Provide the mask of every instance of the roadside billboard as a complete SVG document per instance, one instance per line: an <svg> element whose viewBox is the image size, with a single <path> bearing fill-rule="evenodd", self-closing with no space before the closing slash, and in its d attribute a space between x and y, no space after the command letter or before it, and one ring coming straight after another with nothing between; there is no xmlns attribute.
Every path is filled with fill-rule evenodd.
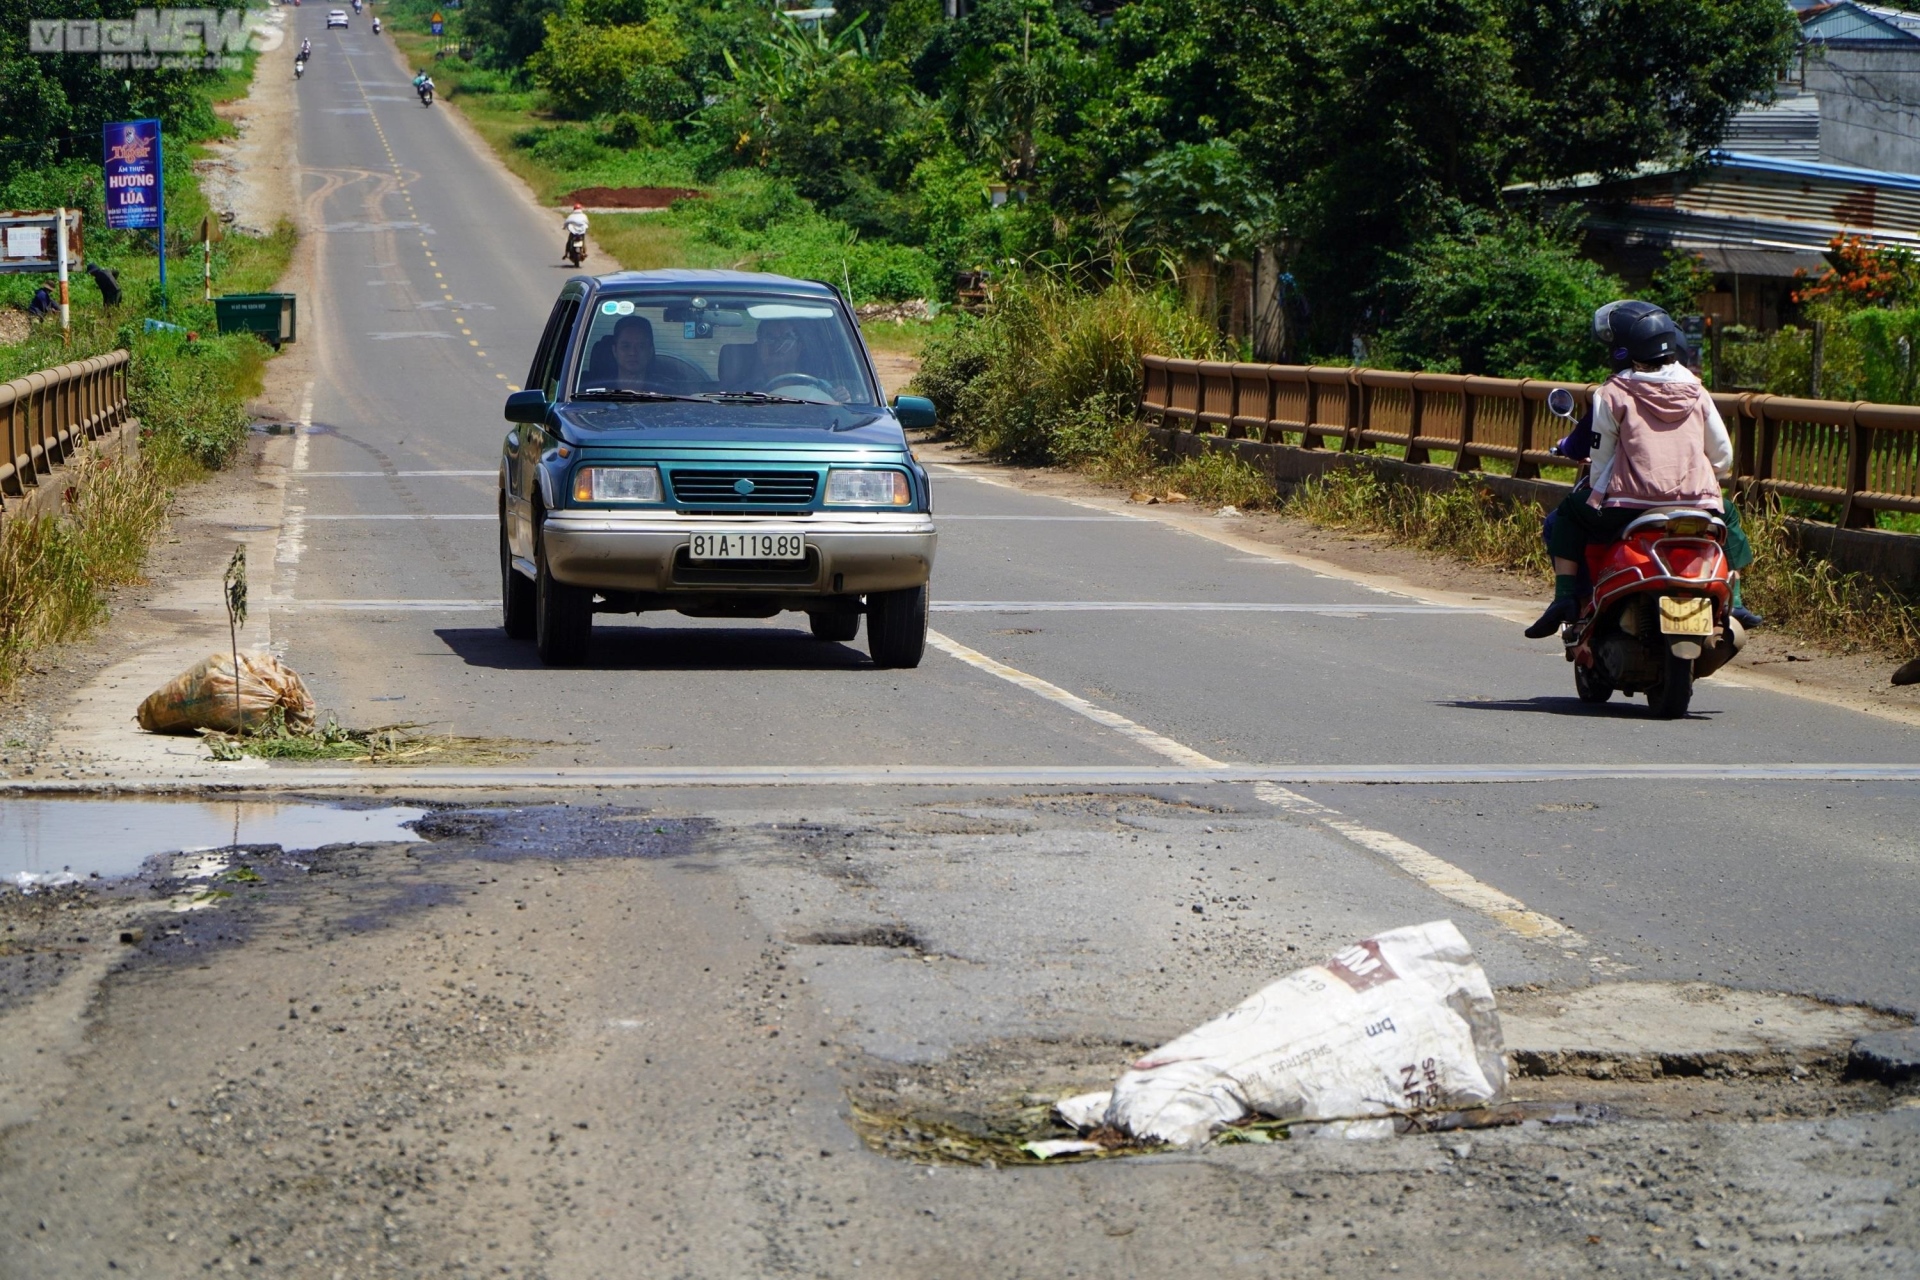
<svg viewBox="0 0 1920 1280"><path fill-rule="evenodd" d="M135 120L104 125L103 148L106 226L112 230L161 230L163 223L161 122L156 119Z"/></svg>

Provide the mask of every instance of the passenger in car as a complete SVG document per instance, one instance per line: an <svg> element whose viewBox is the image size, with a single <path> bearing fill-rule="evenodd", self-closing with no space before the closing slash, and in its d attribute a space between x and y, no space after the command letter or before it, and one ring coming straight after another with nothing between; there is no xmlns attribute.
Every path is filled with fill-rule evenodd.
<svg viewBox="0 0 1920 1280"><path fill-rule="evenodd" d="M620 318L611 333L594 344L583 386L633 390L679 391L678 380L678 362L661 361L656 356L653 332L650 321L640 315Z"/></svg>

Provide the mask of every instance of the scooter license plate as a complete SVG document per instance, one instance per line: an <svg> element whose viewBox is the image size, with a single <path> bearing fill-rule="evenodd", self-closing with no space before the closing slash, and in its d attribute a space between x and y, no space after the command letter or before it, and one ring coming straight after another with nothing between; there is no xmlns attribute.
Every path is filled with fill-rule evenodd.
<svg viewBox="0 0 1920 1280"><path fill-rule="evenodd" d="M1659 598L1660 628L1663 634L1696 635L1707 635L1713 632L1713 614L1712 601L1707 598L1681 598L1664 596Z"/></svg>

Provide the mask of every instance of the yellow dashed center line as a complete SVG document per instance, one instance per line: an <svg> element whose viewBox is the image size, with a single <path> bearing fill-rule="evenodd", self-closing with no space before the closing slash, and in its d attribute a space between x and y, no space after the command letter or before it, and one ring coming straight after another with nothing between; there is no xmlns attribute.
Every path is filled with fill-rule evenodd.
<svg viewBox="0 0 1920 1280"><path fill-rule="evenodd" d="M408 213L414 222L420 222L419 215L406 185L407 181L391 144L358 76L357 69L349 62L377 135L393 170L399 194ZM482 350L456 304L450 308L451 316L477 357L485 362L497 380L505 382L508 376L495 368L487 352ZM426 263L440 285L444 300L453 304L455 295L446 284L429 240L423 237L420 241ZM509 391L520 391L519 385L508 383Z"/></svg>

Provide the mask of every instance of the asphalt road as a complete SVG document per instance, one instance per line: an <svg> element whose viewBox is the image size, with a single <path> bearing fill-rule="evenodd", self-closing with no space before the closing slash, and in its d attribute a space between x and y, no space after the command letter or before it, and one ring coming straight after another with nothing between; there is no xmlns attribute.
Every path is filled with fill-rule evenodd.
<svg viewBox="0 0 1920 1280"><path fill-rule="evenodd" d="M1911 1093L1841 1079L1847 1041L1731 1059L1662 1048L1737 989L1825 996L1920 1011L1920 785L1821 778L1822 767L1920 764L1920 731L1822 703L1709 680L1682 722L1578 704L1561 656L1466 598L1389 593L1125 508L1023 491L978 468L936 466L935 640L918 670L876 671L862 646L815 643L798 617L753 623L602 617L585 667L551 672L498 629L494 484L502 416L561 282L559 214L533 208L441 107L419 108L391 51L360 30L326 33L322 8L289 11L317 50L299 90L298 151L312 271L299 344L313 373L268 461L287 470L267 611L274 639L323 705L354 725L403 721L533 745L490 789L453 794L366 773L362 789L472 807L436 817L430 843L251 854L211 910L138 894L14 912L0 956L0 1073L28 1064L0 1106L0 1278L245 1269L298 1276L1204 1276L1916 1274L1920 1258L1920 1115ZM1509 1005L1657 980L1665 1014L1612 1026L1664 1065L1520 1083L1622 1107L1609 1125L1222 1148L1055 1168L961 1169L924 1162L931 1147L1004 1134L1009 1114L1110 1080L1122 1064L1288 971L1371 931L1450 916ZM815 771L816 786L717 786L756 766ZM1205 781L1222 763L1282 767L1285 783ZM562 768L602 771L599 786L528 789ZM1687 776L1622 780L1622 765L1685 767ZM1800 766L1804 777L1754 778L1750 765ZM856 783L904 767L917 782ZM1510 781L1447 781L1483 768Z"/></svg>
<svg viewBox="0 0 1920 1280"><path fill-rule="evenodd" d="M363 33L315 32L316 56L300 89L299 148L319 270L304 339L320 360L282 536L277 630L320 700L353 723L414 719L468 734L551 742L540 762L617 766L890 765L1166 766L1166 753L936 648L915 672L874 671L860 646L813 643L797 614L758 624L602 616L586 669L551 672L497 628L493 469L505 426L499 415L568 269L559 260L558 216L536 212L462 136L445 107L419 108L390 52ZM1920 759L1916 730L1818 703L1708 680L1680 723L1578 704L1556 647L1526 641L1509 621L1468 610L1445 611L1212 542L1147 518L1019 491L942 467L934 480L941 541L934 595L938 632L1218 762L1309 765L1908 764ZM1652 973L1806 989L1920 1010L1920 951L1910 925L1920 910L1920 789L1908 783L1750 784L1708 779L1683 782L1546 782L1470 787L1321 787L1319 801L1417 844Z"/></svg>

